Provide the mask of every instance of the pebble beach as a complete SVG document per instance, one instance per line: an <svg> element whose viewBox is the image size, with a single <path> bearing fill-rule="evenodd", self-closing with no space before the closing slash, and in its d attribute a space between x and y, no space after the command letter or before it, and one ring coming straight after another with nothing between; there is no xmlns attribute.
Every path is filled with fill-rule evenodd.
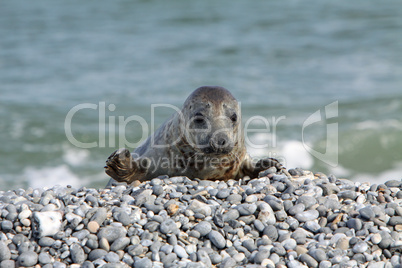
<svg viewBox="0 0 402 268"><path fill-rule="evenodd" d="M135 185L116 184L104 189L79 188L56 186L49 188L6 191L0 191L0 267L134 267L138 268L155 267L325 267L401 267L402 233L402 181L391 180L383 184L360 183L299 169L289 169L292 179L277 173L274 168L261 172L259 178L246 178L236 181L206 181L184 177L171 177L163 176Z"/></svg>

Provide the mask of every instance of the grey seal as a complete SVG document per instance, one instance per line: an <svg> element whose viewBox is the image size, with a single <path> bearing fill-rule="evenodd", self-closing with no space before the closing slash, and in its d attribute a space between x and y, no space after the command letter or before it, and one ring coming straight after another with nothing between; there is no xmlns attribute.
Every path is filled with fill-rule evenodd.
<svg viewBox="0 0 402 268"><path fill-rule="evenodd" d="M255 179L261 171L273 167L289 176L289 174L277 159L265 158L254 162L246 150L241 122L241 114L239 103L226 88L214 86L204 86L195 90L186 100L180 112L176 113L159 127L148 139L131 154L129 150L124 148L113 152L106 161L105 172L112 178L109 184L114 180L121 182L131 183L137 180L142 181L150 180L161 175L176 176L184 176L206 180L222 180L237 179L247 176Z"/></svg>

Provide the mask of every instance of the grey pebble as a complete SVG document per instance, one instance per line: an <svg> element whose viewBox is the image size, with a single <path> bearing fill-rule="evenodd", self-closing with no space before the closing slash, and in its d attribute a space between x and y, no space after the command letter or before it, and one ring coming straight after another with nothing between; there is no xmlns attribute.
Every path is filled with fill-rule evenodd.
<svg viewBox="0 0 402 268"><path fill-rule="evenodd" d="M203 264L207 267L211 267L212 265L211 259L210 258L208 254L205 250L201 249L199 250L198 250L197 254L197 258L200 262L205 263Z"/></svg>
<svg viewBox="0 0 402 268"><path fill-rule="evenodd" d="M129 246L127 249L127 251L130 255L134 257L134 256L138 256L142 254L144 250L143 251L143 246L139 244L137 244L135 245Z"/></svg>
<svg viewBox="0 0 402 268"><path fill-rule="evenodd" d="M262 249L260 250L255 254L253 259L255 263L260 264L264 261L263 260L268 258L270 254L270 251L267 249Z"/></svg>
<svg viewBox="0 0 402 268"><path fill-rule="evenodd" d="M318 262L311 256L307 254L302 254L299 256L299 260L303 263L304 263L309 267L318 267Z"/></svg>
<svg viewBox="0 0 402 268"><path fill-rule="evenodd" d="M114 241L110 247L111 250L115 252L119 250L122 250L130 244L130 239L127 237L120 237Z"/></svg>
<svg viewBox="0 0 402 268"><path fill-rule="evenodd" d="M93 250L89 253L88 258L90 261L94 261L105 256L107 253L108 252L103 249L97 249Z"/></svg>
<svg viewBox="0 0 402 268"><path fill-rule="evenodd" d="M106 261L110 263L118 263L120 259L118 254L117 254L114 252L109 252L104 256L105 260Z"/></svg>
<svg viewBox="0 0 402 268"><path fill-rule="evenodd" d="M8 246L2 241L0 241L0 263L1 261L10 260L11 256L11 253Z"/></svg>
<svg viewBox="0 0 402 268"><path fill-rule="evenodd" d="M41 252L38 256L38 260L39 264L43 265L48 264L52 262L52 258L51 257L49 254L50 253L45 252Z"/></svg>
<svg viewBox="0 0 402 268"><path fill-rule="evenodd" d="M12 221L7 220L3 220L1 223L1 230L5 232L8 232L13 229L14 225L13 225Z"/></svg>
<svg viewBox="0 0 402 268"><path fill-rule="evenodd" d="M43 247L48 247L52 246L55 241L53 238L49 237L41 237L38 242L39 245Z"/></svg>
<svg viewBox="0 0 402 268"><path fill-rule="evenodd" d="M305 210L305 205L302 203L300 203L296 205L291 207L288 211L289 215L292 215L293 216L302 212Z"/></svg>
<svg viewBox="0 0 402 268"><path fill-rule="evenodd" d="M197 224L194 228L194 230L198 232L201 235L199 236L204 236L210 233L212 229L212 227L210 223L206 221L201 221L201 222Z"/></svg>
<svg viewBox="0 0 402 268"><path fill-rule="evenodd" d="M278 239L278 230L274 227L276 226L270 225L269 225L265 227L263 231L263 234L268 236L270 240L275 241Z"/></svg>
<svg viewBox="0 0 402 268"><path fill-rule="evenodd" d="M232 204L240 204L242 200L242 196L238 194L233 194L229 195L226 199L226 201Z"/></svg>
<svg viewBox="0 0 402 268"><path fill-rule="evenodd" d="M251 215L257 210L257 205L253 204L241 204L237 206L236 207L241 217L242 216L246 216Z"/></svg>
<svg viewBox="0 0 402 268"><path fill-rule="evenodd" d="M314 196L303 195L305 196L301 196L297 199L296 204L303 204L305 205L305 209L311 209L309 208L317 203L316 198L312 197Z"/></svg>
<svg viewBox="0 0 402 268"><path fill-rule="evenodd" d="M186 251L183 247L179 245L175 245L174 247L174 251L179 258L188 258L189 256Z"/></svg>
<svg viewBox="0 0 402 268"><path fill-rule="evenodd" d="M226 240L224 238L219 232L215 231L211 231L208 236L210 241L211 241L213 245L215 245L218 249L222 249L224 248L226 244Z"/></svg>
<svg viewBox="0 0 402 268"><path fill-rule="evenodd" d="M304 211L295 215L295 217L298 221L302 222L311 221L316 219L320 216L319 215L318 211L314 210L306 210L308 211Z"/></svg>
<svg viewBox="0 0 402 268"><path fill-rule="evenodd" d="M102 238L106 238L109 243L111 243L115 241L117 239L125 236L127 232L125 228L121 227L110 226L106 226L101 228L98 234L98 238L100 239Z"/></svg>
<svg viewBox="0 0 402 268"><path fill-rule="evenodd" d="M175 233L177 230L177 226L175 222L171 219L168 219L160 224L159 228L161 233L166 234Z"/></svg>
<svg viewBox="0 0 402 268"><path fill-rule="evenodd" d="M250 253L257 249L257 248L253 239L247 239L242 242L242 246L246 248Z"/></svg>
<svg viewBox="0 0 402 268"><path fill-rule="evenodd" d="M230 189L226 188L223 189L218 191L218 193L216 195L217 198L222 199L226 199L230 194Z"/></svg>
<svg viewBox="0 0 402 268"><path fill-rule="evenodd" d="M147 259L146 257L141 259L135 260L133 267L136 268L152 268L152 262L148 257Z"/></svg>
<svg viewBox="0 0 402 268"><path fill-rule="evenodd" d="M120 211L122 212L118 212L116 216L116 220L119 222L120 222L125 226L129 225L131 222L130 216L124 211Z"/></svg>
<svg viewBox="0 0 402 268"><path fill-rule="evenodd" d="M388 223L389 225L393 226L397 225L401 225L402 223L402 216L394 216L392 217L391 217Z"/></svg>
<svg viewBox="0 0 402 268"><path fill-rule="evenodd" d="M222 218L224 222L228 222L230 220L235 220L239 218L240 214L238 210L236 209L232 209L228 210L225 214L223 214Z"/></svg>
<svg viewBox="0 0 402 268"><path fill-rule="evenodd" d="M17 267L15 261L13 260L5 260L0 262L0 267L3 268L13 268Z"/></svg>
<svg viewBox="0 0 402 268"><path fill-rule="evenodd" d="M18 262L20 266L33 266L37 264L38 260L38 254L35 252L31 251L27 251L22 253L18 256Z"/></svg>
<svg viewBox="0 0 402 268"><path fill-rule="evenodd" d="M355 200L357 196L357 193L355 191L349 190L344 190L346 191L342 191L338 193L338 197L340 198L347 199Z"/></svg>
<svg viewBox="0 0 402 268"><path fill-rule="evenodd" d="M83 263L86 259L86 255L85 255L84 251L80 245L76 244L72 244L70 248L70 252L71 256L73 262L79 264Z"/></svg>
<svg viewBox="0 0 402 268"><path fill-rule="evenodd" d="M371 206L367 206L363 208L358 211L361 217L366 220L372 220L375 216L375 214Z"/></svg>
<svg viewBox="0 0 402 268"><path fill-rule="evenodd" d="M291 238L287 239L282 242L282 246L287 250L294 250L296 248L297 244L296 240Z"/></svg>
<svg viewBox="0 0 402 268"><path fill-rule="evenodd" d="M106 220L107 216L107 209L102 207L97 209L95 214L92 216L91 221L95 221L100 225L102 225L105 220Z"/></svg>

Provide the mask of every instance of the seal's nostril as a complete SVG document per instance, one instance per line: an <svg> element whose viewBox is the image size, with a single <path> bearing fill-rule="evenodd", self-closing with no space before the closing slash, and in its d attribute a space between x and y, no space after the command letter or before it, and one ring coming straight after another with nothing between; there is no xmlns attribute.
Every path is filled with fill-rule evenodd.
<svg viewBox="0 0 402 268"><path fill-rule="evenodd" d="M226 140L222 138L223 139L219 139L218 141L218 145L220 146L224 146L226 144Z"/></svg>

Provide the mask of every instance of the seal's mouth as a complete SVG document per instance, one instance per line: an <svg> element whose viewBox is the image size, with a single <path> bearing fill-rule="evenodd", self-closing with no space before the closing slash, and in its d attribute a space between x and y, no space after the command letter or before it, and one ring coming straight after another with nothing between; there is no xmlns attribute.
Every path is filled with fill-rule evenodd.
<svg viewBox="0 0 402 268"><path fill-rule="evenodd" d="M224 155L228 154L232 151L233 147L215 148L211 146L207 146L209 147L202 148L202 152L205 154L212 155Z"/></svg>

